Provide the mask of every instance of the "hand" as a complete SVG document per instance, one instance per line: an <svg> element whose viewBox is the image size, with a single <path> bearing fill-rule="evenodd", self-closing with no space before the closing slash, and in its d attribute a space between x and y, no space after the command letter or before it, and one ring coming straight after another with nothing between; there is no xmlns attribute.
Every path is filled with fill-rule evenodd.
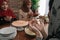
<svg viewBox="0 0 60 40"><path fill-rule="evenodd" d="M7 16L3 18L7 21L11 21L12 17L11 16Z"/></svg>
<svg viewBox="0 0 60 40"><path fill-rule="evenodd" d="M36 33L40 31L39 30L31 24L29 24L29 28L34 32Z"/></svg>
<svg viewBox="0 0 60 40"><path fill-rule="evenodd" d="M44 39L48 38L47 37L47 35L44 29L44 24L41 20L40 23L41 24L35 24L35 26L42 34Z"/></svg>
<svg viewBox="0 0 60 40"><path fill-rule="evenodd" d="M40 31L44 30L44 22L42 21L41 20L38 24L37 20L33 19L29 22L29 23L36 27L39 31Z"/></svg>
<svg viewBox="0 0 60 40"><path fill-rule="evenodd" d="M33 16L33 12L29 12L28 14L30 17Z"/></svg>
<svg viewBox="0 0 60 40"><path fill-rule="evenodd" d="M39 31L41 32L45 40L45 38L47 37L47 35L44 29L44 22L40 21L40 24L38 24L38 23L34 22L33 21L36 21L34 20L29 23L33 26L30 26L32 30L34 30L35 32L39 33ZM37 34L37 35L40 35L40 34ZM38 30L40 30L38 31Z"/></svg>
<svg viewBox="0 0 60 40"><path fill-rule="evenodd" d="M36 33L37 38L38 37L41 37L40 32L36 27L31 24L29 24L29 29L35 33Z"/></svg>

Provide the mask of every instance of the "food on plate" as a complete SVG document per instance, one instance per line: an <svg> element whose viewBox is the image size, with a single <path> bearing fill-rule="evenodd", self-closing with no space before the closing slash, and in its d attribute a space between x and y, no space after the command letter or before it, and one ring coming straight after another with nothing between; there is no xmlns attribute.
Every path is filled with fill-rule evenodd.
<svg viewBox="0 0 60 40"><path fill-rule="evenodd" d="M17 20L19 21L15 21L11 24L14 26L16 26L20 27L28 25L28 22L27 21Z"/></svg>
<svg viewBox="0 0 60 40"><path fill-rule="evenodd" d="M32 36L33 35L37 35L27 27L25 29L25 33Z"/></svg>

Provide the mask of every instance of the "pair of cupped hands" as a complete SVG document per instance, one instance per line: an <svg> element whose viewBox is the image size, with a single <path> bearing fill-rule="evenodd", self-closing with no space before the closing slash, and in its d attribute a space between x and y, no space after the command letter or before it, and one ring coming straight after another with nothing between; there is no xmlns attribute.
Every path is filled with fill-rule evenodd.
<svg viewBox="0 0 60 40"><path fill-rule="evenodd" d="M43 21L39 21L39 22L38 24L37 20L33 19L30 21L29 22L29 29L36 33L37 37L38 36L40 35L39 31L40 32L44 31L44 22Z"/></svg>
<svg viewBox="0 0 60 40"><path fill-rule="evenodd" d="M7 21L11 21L12 17L11 16L7 16L3 18L5 19L3 20Z"/></svg>

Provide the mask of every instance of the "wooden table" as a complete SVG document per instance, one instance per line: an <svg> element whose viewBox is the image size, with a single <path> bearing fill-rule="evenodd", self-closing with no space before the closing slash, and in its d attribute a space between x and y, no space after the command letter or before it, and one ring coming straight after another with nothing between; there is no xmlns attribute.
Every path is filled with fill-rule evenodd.
<svg viewBox="0 0 60 40"><path fill-rule="evenodd" d="M17 36L12 40L35 40L35 36L34 38L26 35L24 31L19 32L21 31L17 31ZM5 27L9 27L9 24L5 24L7 25L0 25L0 29Z"/></svg>

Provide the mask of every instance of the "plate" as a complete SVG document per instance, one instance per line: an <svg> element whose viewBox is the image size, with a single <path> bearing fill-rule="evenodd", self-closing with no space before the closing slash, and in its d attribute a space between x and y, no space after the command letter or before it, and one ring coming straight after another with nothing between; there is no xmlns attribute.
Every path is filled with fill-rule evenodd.
<svg viewBox="0 0 60 40"><path fill-rule="evenodd" d="M5 35L14 33L14 32L18 30L14 27L6 27L1 29L0 30L0 34L5 34Z"/></svg>
<svg viewBox="0 0 60 40"><path fill-rule="evenodd" d="M6 39L12 39L16 37L17 33L17 29L14 27L6 27L1 29L0 30L0 39L2 40L6 40L4 39L8 40ZM6 36L7 34L8 36ZM1 36L1 34L2 34L2 35ZM9 35L9 34L10 34L11 35Z"/></svg>
<svg viewBox="0 0 60 40"><path fill-rule="evenodd" d="M7 37L5 37L0 35L0 39L3 40L4 40L7 39L5 40L14 39L16 37L17 33L18 32L14 32L14 33Z"/></svg>

